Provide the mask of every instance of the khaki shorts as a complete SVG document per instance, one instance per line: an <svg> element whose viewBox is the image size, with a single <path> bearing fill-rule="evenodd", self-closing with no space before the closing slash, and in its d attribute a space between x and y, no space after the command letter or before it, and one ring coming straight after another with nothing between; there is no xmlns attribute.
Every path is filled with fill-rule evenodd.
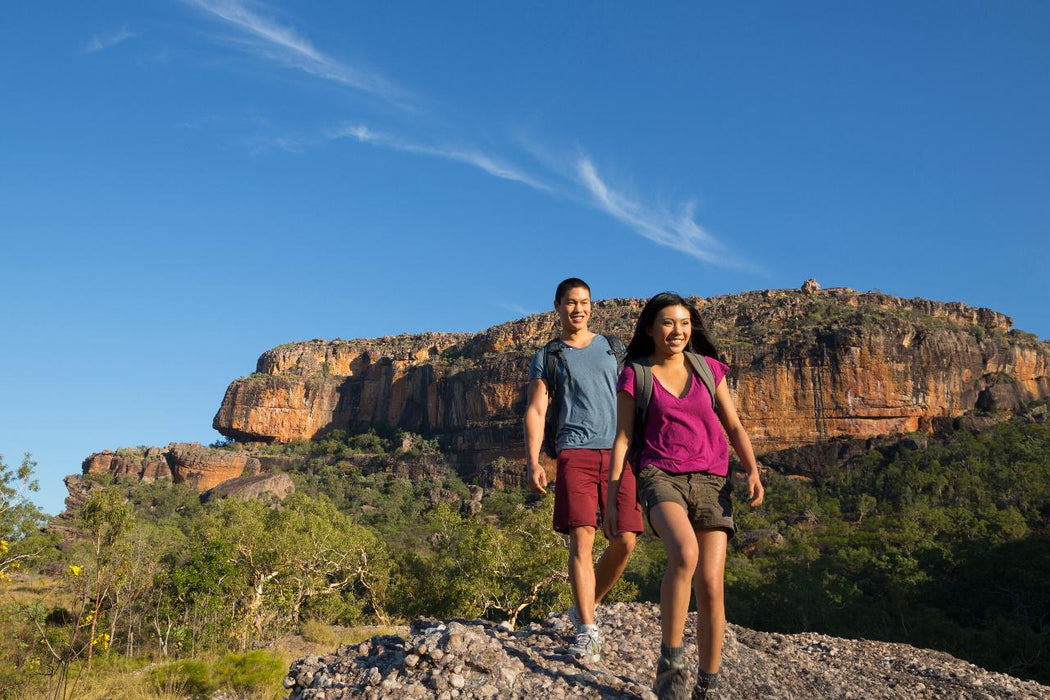
<svg viewBox="0 0 1050 700"><path fill-rule="evenodd" d="M736 529L732 514L732 483L728 478L707 473L670 474L652 465L647 465L637 474L638 499L651 526L650 511L656 504L663 502L673 502L683 506L694 529L725 529L730 539L734 536Z"/></svg>

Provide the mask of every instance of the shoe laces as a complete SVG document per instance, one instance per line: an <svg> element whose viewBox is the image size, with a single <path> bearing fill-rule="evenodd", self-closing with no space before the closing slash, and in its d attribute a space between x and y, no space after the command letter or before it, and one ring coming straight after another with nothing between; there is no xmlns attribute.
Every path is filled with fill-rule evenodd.
<svg viewBox="0 0 1050 700"><path fill-rule="evenodd" d="M599 638L596 632L591 632L583 630L579 630L574 637L573 647L580 648L590 648L599 644Z"/></svg>

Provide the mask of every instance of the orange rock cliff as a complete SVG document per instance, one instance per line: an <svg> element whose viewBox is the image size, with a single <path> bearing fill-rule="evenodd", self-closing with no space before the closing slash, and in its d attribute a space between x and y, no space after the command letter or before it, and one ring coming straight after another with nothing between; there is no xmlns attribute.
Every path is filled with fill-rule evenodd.
<svg viewBox="0 0 1050 700"><path fill-rule="evenodd" d="M932 429L938 420L949 420L976 410L1009 413L1026 403L1050 397L1050 343L1013 329L1010 317L988 309L839 288L825 290L811 283L801 290L768 290L694 300L731 368L727 381L758 454L844 437L861 438ZM219 432L240 441L282 442L312 438L333 429L360 430L379 423L438 438L462 468L475 469L500 457L523 458L522 420L528 361L534 351L556 333L555 316L547 312L496 326L478 334L425 333L368 340L300 341L269 350L260 357L255 374L232 382L212 423ZM618 298L595 303L592 329L629 339L644 301Z"/></svg>

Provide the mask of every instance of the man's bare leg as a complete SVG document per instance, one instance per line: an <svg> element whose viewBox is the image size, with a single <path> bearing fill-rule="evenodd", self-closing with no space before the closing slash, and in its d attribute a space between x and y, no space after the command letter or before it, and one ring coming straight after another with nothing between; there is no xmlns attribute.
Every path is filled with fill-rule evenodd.
<svg viewBox="0 0 1050 700"><path fill-rule="evenodd" d="M625 569L636 542L636 534L632 532L620 533L620 537L610 541L608 546L600 557L595 570L595 582L594 605L599 604L608 593L623 573Z"/></svg>
<svg viewBox="0 0 1050 700"><path fill-rule="evenodd" d="M596 528L588 526L581 526L570 529L568 568L569 580L577 612L583 624L594 624L595 591L595 574L592 551Z"/></svg>

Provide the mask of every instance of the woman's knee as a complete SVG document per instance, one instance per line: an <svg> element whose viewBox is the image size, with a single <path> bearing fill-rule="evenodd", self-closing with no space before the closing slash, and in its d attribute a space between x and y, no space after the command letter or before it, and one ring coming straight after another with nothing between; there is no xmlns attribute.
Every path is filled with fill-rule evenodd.
<svg viewBox="0 0 1050 700"><path fill-rule="evenodd" d="M724 576L723 572L707 571L701 570L696 572L694 579L695 589L698 605L706 605L710 604L717 605L722 603L724 599Z"/></svg>
<svg viewBox="0 0 1050 700"><path fill-rule="evenodd" d="M685 571L692 574L696 567L699 555L698 547L696 542L684 539L675 542L666 547L667 559L668 568L681 572Z"/></svg>

